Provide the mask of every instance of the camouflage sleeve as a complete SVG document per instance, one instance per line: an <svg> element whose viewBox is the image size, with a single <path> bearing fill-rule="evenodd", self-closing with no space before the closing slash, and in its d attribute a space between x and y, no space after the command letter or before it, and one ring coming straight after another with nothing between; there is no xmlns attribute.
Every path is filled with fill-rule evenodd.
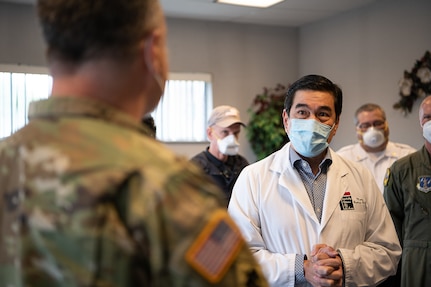
<svg viewBox="0 0 431 287"><path fill-rule="evenodd" d="M141 287L149 283L153 286L222 286L227 287L268 286L259 267L235 224L228 215L222 201L220 192L215 185L209 183L196 167L188 166L179 172L168 173L160 179L153 175L144 172L133 175L127 182L118 202L120 216L125 221L137 248L138 253L136 262L144 263L139 268L135 268L135 277L148 281L139 283Z"/></svg>

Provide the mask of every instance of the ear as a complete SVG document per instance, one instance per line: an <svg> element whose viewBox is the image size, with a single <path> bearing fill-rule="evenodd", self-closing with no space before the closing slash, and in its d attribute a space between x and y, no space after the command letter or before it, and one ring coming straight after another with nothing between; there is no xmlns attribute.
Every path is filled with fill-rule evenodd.
<svg viewBox="0 0 431 287"><path fill-rule="evenodd" d="M339 123L339 121L340 123L339 118L335 121L333 129L333 137L335 135L338 129Z"/></svg>
<svg viewBox="0 0 431 287"><path fill-rule="evenodd" d="M206 131L208 139L211 141L212 141L213 137L213 129L211 127L207 127Z"/></svg>
<svg viewBox="0 0 431 287"><path fill-rule="evenodd" d="M283 124L285 132L288 133L288 132L289 124L288 126L289 121L289 117L285 109L283 109L282 116Z"/></svg>
<svg viewBox="0 0 431 287"><path fill-rule="evenodd" d="M390 133L390 131L388 123L386 123L386 128L384 130L384 134L386 138L388 138Z"/></svg>
<svg viewBox="0 0 431 287"><path fill-rule="evenodd" d="M362 134L361 129L360 131L357 127L356 129L356 133L355 131L356 135L356 138L357 136L358 141L362 141Z"/></svg>
<svg viewBox="0 0 431 287"><path fill-rule="evenodd" d="M156 55L155 48L154 40L155 36L153 32L145 39L144 45L144 49L143 53L146 67L149 69L150 73L154 73L156 72L155 53Z"/></svg>
<svg viewBox="0 0 431 287"><path fill-rule="evenodd" d="M161 61L165 47L164 48L164 43L162 35L162 30L156 28L149 33L142 42L142 55L144 56L144 60L147 67L151 73L157 72L155 73L160 73L162 67Z"/></svg>

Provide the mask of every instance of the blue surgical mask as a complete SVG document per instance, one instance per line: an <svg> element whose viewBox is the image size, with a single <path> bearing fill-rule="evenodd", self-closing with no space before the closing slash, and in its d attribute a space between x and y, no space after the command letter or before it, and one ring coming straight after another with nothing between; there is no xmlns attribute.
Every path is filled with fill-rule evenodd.
<svg viewBox="0 0 431 287"><path fill-rule="evenodd" d="M301 155L305 157L314 157L318 155L324 151L328 146L328 138L333 127L324 124L312 119L291 119L289 123L290 127L288 136L295 150Z"/></svg>

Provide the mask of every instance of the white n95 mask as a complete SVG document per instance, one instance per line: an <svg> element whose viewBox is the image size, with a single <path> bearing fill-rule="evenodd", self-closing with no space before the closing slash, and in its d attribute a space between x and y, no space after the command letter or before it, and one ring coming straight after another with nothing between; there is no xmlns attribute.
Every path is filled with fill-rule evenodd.
<svg viewBox="0 0 431 287"><path fill-rule="evenodd" d="M423 136L430 144L431 142L431 121L426 122L423 126Z"/></svg>
<svg viewBox="0 0 431 287"><path fill-rule="evenodd" d="M368 146L372 148L374 148L378 147L384 143L385 139L385 138L384 134L382 130L376 129L373 127L369 127L366 132L364 132L362 136L363 142L366 146Z"/></svg>
<svg viewBox="0 0 431 287"><path fill-rule="evenodd" d="M229 135L222 139L218 139L217 142L218 148L221 153L227 155L235 155L238 153L239 149L239 144L236 139L234 135Z"/></svg>

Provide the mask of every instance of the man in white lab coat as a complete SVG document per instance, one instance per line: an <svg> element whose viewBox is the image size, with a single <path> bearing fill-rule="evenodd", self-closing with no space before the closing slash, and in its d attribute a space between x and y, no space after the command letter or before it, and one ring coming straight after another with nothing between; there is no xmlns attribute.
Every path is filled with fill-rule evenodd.
<svg viewBox="0 0 431 287"><path fill-rule="evenodd" d="M374 286L396 272L401 250L394 226L380 191L371 173L363 166L343 159L328 146L338 127L342 106L342 90L325 77L313 75L303 77L291 85L286 95L283 119L285 130L291 142L268 157L245 168L240 175L234 187L228 210L240 228L245 238L264 270L266 276L272 286Z"/></svg>

